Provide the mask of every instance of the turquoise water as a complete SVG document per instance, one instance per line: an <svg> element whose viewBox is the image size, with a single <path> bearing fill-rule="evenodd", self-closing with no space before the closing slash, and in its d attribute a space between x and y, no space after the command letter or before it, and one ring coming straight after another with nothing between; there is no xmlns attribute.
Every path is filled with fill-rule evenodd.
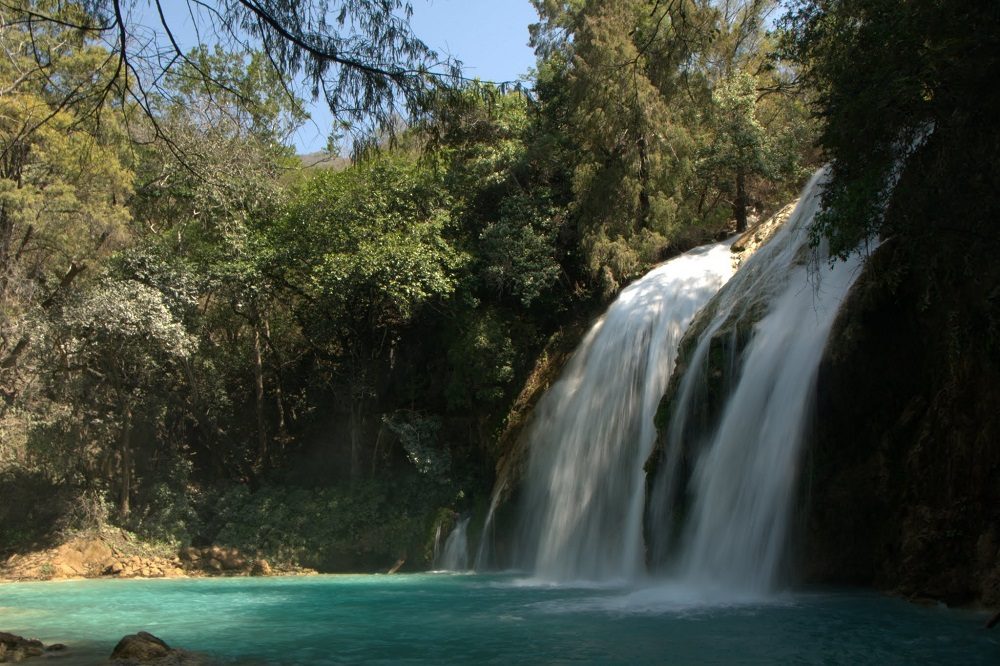
<svg viewBox="0 0 1000 666"><path fill-rule="evenodd" d="M220 663L279 664L380 663L389 664L553 664L1000 664L1000 630L983 630L985 614L919 606L865 592L806 591L764 600L714 600L703 592L667 585L637 589L537 585L514 576L425 574L392 576L329 576L257 579L98 580L0 585L0 629L70 645L72 654L41 663L70 665L100 662L123 635L145 629L175 646L208 654Z"/></svg>

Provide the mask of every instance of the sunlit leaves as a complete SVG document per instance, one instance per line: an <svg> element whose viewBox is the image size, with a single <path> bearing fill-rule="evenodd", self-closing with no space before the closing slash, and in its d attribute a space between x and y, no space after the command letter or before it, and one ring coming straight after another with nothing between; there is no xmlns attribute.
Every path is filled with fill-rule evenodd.
<svg viewBox="0 0 1000 666"><path fill-rule="evenodd" d="M445 232L450 222L447 200L436 175L403 158L381 158L342 172L319 173L298 192L283 222L271 232L275 246L279 248L279 269L287 281L323 308L333 327L343 325L357 333L360 325L370 334L406 324L423 305L451 294L455 287L455 270L467 260L446 241Z"/></svg>

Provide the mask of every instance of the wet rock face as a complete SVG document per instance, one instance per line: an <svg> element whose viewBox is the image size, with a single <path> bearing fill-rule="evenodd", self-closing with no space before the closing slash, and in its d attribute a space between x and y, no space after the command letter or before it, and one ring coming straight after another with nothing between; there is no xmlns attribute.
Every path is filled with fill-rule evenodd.
<svg viewBox="0 0 1000 666"><path fill-rule="evenodd" d="M888 243L875 254L841 312L820 370L815 444L810 450L803 478L807 512L804 518L802 566L811 581L870 585L912 596L959 604L976 602L1000 607L1000 443L1000 367L989 346L989 333L981 329L980 296L962 291L964 282L947 285L928 281L922 271L910 269L905 250Z"/></svg>

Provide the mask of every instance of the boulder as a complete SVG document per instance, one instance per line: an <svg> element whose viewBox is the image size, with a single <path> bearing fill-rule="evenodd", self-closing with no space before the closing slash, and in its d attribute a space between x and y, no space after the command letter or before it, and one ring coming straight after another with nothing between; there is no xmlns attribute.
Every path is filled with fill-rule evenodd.
<svg viewBox="0 0 1000 666"><path fill-rule="evenodd" d="M90 564L105 562L113 556L113 551L106 543L99 539L93 539L84 543L80 548L80 552L85 563Z"/></svg>
<svg viewBox="0 0 1000 666"><path fill-rule="evenodd" d="M258 559L254 561L251 570L251 575L256 576L268 576L272 575L272 569L266 559Z"/></svg>
<svg viewBox="0 0 1000 666"><path fill-rule="evenodd" d="M0 663L17 663L27 658L43 655L45 649L41 641L33 639L27 639L20 636L5 632L0 632Z"/></svg>
<svg viewBox="0 0 1000 666"><path fill-rule="evenodd" d="M201 559L202 553L200 549L189 545L188 547L182 548L179 553L179 558L184 561L191 562L196 562Z"/></svg>
<svg viewBox="0 0 1000 666"><path fill-rule="evenodd" d="M87 566L83 553L77 549L76 544L72 543L67 543L59 547L56 551L53 561L54 568L57 575L66 576L80 575L86 572Z"/></svg>
<svg viewBox="0 0 1000 666"><path fill-rule="evenodd" d="M110 663L115 666L135 666L141 664L151 664L157 666L203 666L217 662L203 655L169 647L164 641L147 632L141 631L136 634L126 636L121 639L111 654Z"/></svg>
<svg viewBox="0 0 1000 666"><path fill-rule="evenodd" d="M73 562L56 562L51 565L52 577L57 578L69 578L81 576L86 573L86 569L77 563Z"/></svg>
<svg viewBox="0 0 1000 666"><path fill-rule="evenodd" d="M237 553L227 553L225 557L221 562L224 569L230 571L234 571L245 570L248 566L247 560Z"/></svg>
<svg viewBox="0 0 1000 666"><path fill-rule="evenodd" d="M123 660L136 661L142 663L164 658L170 655L174 651L162 640L146 631L141 631L136 634L128 635L122 638L113 650L110 659L115 660Z"/></svg>

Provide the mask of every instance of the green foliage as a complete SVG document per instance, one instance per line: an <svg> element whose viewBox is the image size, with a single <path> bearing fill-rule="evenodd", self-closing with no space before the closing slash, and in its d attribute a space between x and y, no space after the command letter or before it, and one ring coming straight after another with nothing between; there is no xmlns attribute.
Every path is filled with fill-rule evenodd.
<svg viewBox="0 0 1000 666"><path fill-rule="evenodd" d="M527 308L554 289L561 270L562 251L558 237L563 221L553 184L555 170L550 161L557 156L539 154L537 147L550 138L531 115L528 101L521 93L502 93L491 86L477 85L444 95L432 102L435 115L435 123L421 129L429 135L433 158L446 170L444 183L452 197L457 215L456 241L472 255L476 281L467 285L477 298L503 302L512 299Z"/></svg>
<svg viewBox="0 0 1000 666"><path fill-rule="evenodd" d="M479 259L482 263L481 278L485 289L494 293L497 298L514 297L525 307L529 306L554 286L561 269L554 256L557 228L555 208L521 194L505 198L500 204L497 220L486 224L479 237Z"/></svg>
<svg viewBox="0 0 1000 666"><path fill-rule="evenodd" d="M313 100L323 99L342 124L358 123L364 129L394 126L402 110L416 114L429 87L459 78L458 63L441 59L409 30L410 3L403 0L270 0L263 2L183 0L180 4L182 21L160 11L162 2L155 3L155 12L142 0L16 0L0 6L0 26L16 25L27 29L37 40L53 32L72 33L76 41L87 38L106 47L105 65L110 75L106 87L73 92L81 98L113 97L154 119L159 113L158 98L163 92L165 78L179 75L188 81L188 87L223 97L257 98L256 89L228 85L227 70L204 66L201 52L188 56L180 51L174 35L190 28L200 39L227 44L233 52L263 51L266 56L248 65L251 74L269 87L274 97L286 94L294 81L307 81ZM31 54L39 72L48 66L48 52L43 45ZM141 19L162 14L144 26ZM230 100L222 100L219 107L225 110Z"/></svg>
<svg viewBox="0 0 1000 666"><path fill-rule="evenodd" d="M451 460L449 452L446 448L442 448L439 442L440 419L432 416L428 416L401 410L389 415L383 416L383 422L399 439L408 459L420 474L428 477L440 483L447 483L451 472Z"/></svg>
<svg viewBox="0 0 1000 666"><path fill-rule="evenodd" d="M548 121L568 144L563 154L572 173L569 207L587 278L607 298L669 253L717 235L731 213L743 227L748 210L775 207L799 182L798 162L809 133L804 111L784 90L791 73L787 65L775 68L765 53L770 46L763 26L775 3L767 1L712 3L692 0L664 3L647 0L593 0L589 2L551 2L535 1L542 20L531 32L540 59L538 88Z"/></svg>
<svg viewBox="0 0 1000 666"><path fill-rule="evenodd" d="M399 557L420 558L426 531L434 514L433 492L404 479L397 479L395 484L362 483L346 488L306 488L284 485L267 486L252 494L243 486L234 487L211 499L214 526L212 538L214 542L240 548L243 552L258 553L274 562L307 565L326 571L367 571L388 569Z"/></svg>
<svg viewBox="0 0 1000 666"><path fill-rule="evenodd" d="M698 13L693 3L674 3L651 14L649 3L632 0L615 0L588 4L581 14L572 43L572 66L566 71L570 130L580 150L573 176L574 207L591 276L601 278L604 293L614 293L624 282L639 275L652 258L640 257L630 241L644 231L660 236L657 245L663 250L678 227L694 219L693 211L685 211L684 190L693 174L694 139L691 126L685 121L687 97L680 94L678 79L684 75L689 86L704 85L688 78L684 68L703 37L693 29L693 23L678 17L686 12Z"/></svg>
<svg viewBox="0 0 1000 666"><path fill-rule="evenodd" d="M165 438L170 419L167 412L171 403L177 404L184 382L183 367L198 347L194 339L175 315L162 292L136 281L109 277L72 298L45 324L39 348L56 352L37 359L48 400L35 414L29 434L29 450L56 478L75 477L75 481L96 480L102 467L118 469L112 480L121 485L123 506L127 506L132 469L129 459L133 452L133 432L154 432L153 442ZM110 464L117 455L118 463Z"/></svg>
<svg viewBox="0 0 1000 666"><path fill-rule="evenodd" d="M6 54L0 63L0 318L0 389L7 400L0 403L0 411L27 386L32 370L23 363L33 333L30 323L38 318L95 263L99 263L128 240L131 215L125 203L135 187L120 115L97 123L95 115L111 107L110 101L99 96L87 97L108 83L109 70L103 50L87 43L79 33L57 25L30 35L25 22L6 22L7 10L3 10L0 44ZM46 1L40 8L70 22L80 15L75 6ZM39 67L34 56L47 53L45 67Z"/></svg>
<svg viewBox="0 0 1000 666"><path fill-rule="evenodd" d="M449 346L447 354L450 367L450 379L446 392L449 407L453 410L471 409L484 406L496 408L509 391L516 376L517 358L509 322L505 322L498 313L488 310L484 312L471 312L459 327L459 338Z"/></svg>
<svg viewBox="0 0 1000 666"><path fill-rule="evenodd" d="M186 359L192 352L196 343L171 311L162 292L135 280L106 279L85 292L64 307L58 322L61 347L65 354L74 360L73 365L93 365L119 374L122 380L139 389L148 376L163 369L163 364ZM148 361L154 363L147 370L139 370ZM115 353L113 358L106 354L112 349Z"/></svg>
<svg viewBox="0 0 1000 666"><path fill-rule="evenodd" d="M227 19L274 18L248 28L263 39L264 54L199 47L179 57L141 96L142 68L125 80L117 69L118 55L150 53L131 41L91 39L110 25L131 32L127 2L32 0L0 8L5 59L0 65L0 308L0 471L27 472L91 498L97 522L115 521L158 543L222 542L284 562L301 561L328 569L372 569L425 553L434 515L486 504L503 421L544 343L569 318L577 319L667 255L715 236L727 223L741 177L746 207L762 210L794 181L806 128L801 104L780 93L791 73L765 57L764 18L772 3L633 0L536 1L542 21L532 31L539 58L538 80L531 94L476 82L429 90L419 68L429 53L403 28L399 2L190 3L196 14L219 6ZM406 124L393 117L395 141L384 141L341 170L300 171L284 140L303 117L303 105L283 88L280 75L303 68L330 96L348 122L368 110L384 121L400 87L420 106ZM417 70L397 70L382 57L393 49ZM341 20L321 26L318 16L331 7L346 10ZM30 7L62 20L22 21ZM302 52L306 37L319 51ZM40 64L35 47L52 56Z"/></svg>
<svg viewBox="0 0 1000 666"><path fill-rule="evenodd" d="M445 233L450 223L447 195L441 191L439 176L404 157L382 157L343 172L320 172L298 189L285 217L269 232L272 245L280 250L274 265L284 282L306 297L309 309L322 308L323 316L313 334L337 348L353 349L409 322L423 305L451 295L455 287L454 273L467 259L447 242Z"/></svg>
<svg viewBox="0 0 1000 666"><path fill-rule="evenodd" d="M821 142L832 169L817 232L830 240L832 251L843 256L853 251L860 241L875 234L908 233L905 227L892 224L885 228L885 212L908 157L932 134L944 136L956 155L974 154L993 141L985 136L998 107L997 90L993 80L998 71L1000 13L996 7L974 7L960 2L860 0L852 2L796 2L784 20L790 30L787 51L803 65L805 77L817 92L816 106L824 121ZM945 185L955 176L942 169L936 174L942 192L959 192L963 184Z"/></svg>

